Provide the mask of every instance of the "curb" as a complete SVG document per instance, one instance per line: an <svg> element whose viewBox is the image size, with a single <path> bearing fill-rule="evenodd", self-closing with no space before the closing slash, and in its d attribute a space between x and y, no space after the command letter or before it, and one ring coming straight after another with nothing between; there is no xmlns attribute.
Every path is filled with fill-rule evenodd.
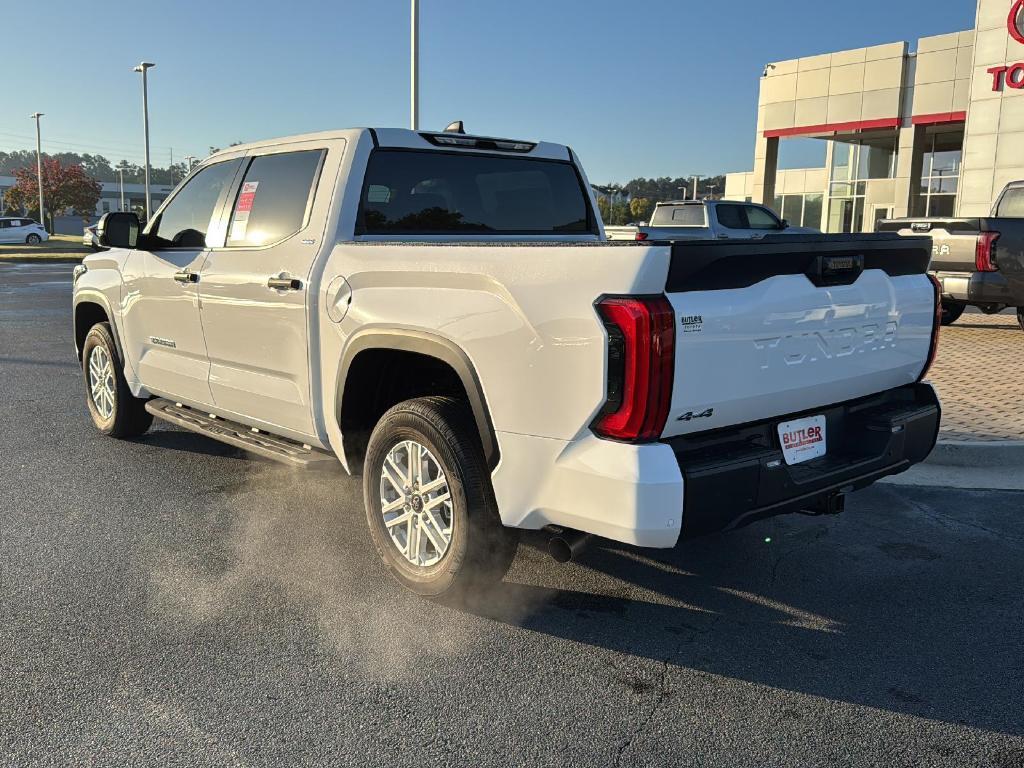
<svg viewBox="0 0 1024 768"><path fill-rule="evenodd" d="M919 486L988 491L1024 491L1024 441L940 441L925 461L898 475L883 478L880 482L900 486Z"/></svg>
<svg viewBox="0 0 1024 768"><path fill-rule="evenodd" d="M944 441L940 440L925 463L931 465L966 468L1016 467L1024 469L1024 441Z"/></svg>

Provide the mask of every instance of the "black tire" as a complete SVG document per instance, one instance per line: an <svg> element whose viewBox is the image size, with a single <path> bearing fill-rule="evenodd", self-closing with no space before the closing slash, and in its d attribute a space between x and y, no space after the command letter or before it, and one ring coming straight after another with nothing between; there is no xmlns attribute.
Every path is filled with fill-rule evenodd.
<svg viewBox="0 0 1024 768"><path fill-rule="evenodd" d="M456 399L445 397L425 397L399 403L384 414L370 436L364 464L364 497L368 526L375 546L384 563L399 582L419 595L434 598L451 598L487 588L502 579L515 556L519 532L502 526L478 434L467 407ZM381 474L385 459L394 447L406 440L414 440L432 453L447 478L452 517L450 542L439 562L431 565L416 565L408 560L388 533L381 508Z"/></svg>
<svg viewBox="0 0 1024 768"><path fill-rule="evenodd" d="M34 245L40 244L42 241L41 237L37 234L33 233L27 236L26 241L27 244Z"/></svg>
<svg viewBox="0 0 1024 768"><path fill-rule="evenodd" d="M1024 330L1024 306L1020 306L1022 307L1017 307L1017 316L1018 322L1022 330Z"/></svg>
<svg viewBox="0 0 1024 768"><path fill-rule="evenodd" d="M123 363L118 354L109 323L103 322L93 326L87 334L82 351L83 378L87 405L94 424L101 433L116 438L131 438L145 433L151 425L153 417L145 408L145 400L133 397L123 374ZM112 363L113 388L113 409L108 418L104 416L94 401L90 378L90 363L93 350L101 346Z"/></svg>
<svg viewBox="0 0 1024 768"><path fill-rule="evenodd" d="M959 319L966 309L966 305L962 303L942 300L942 310L941 325L946 326L951 325Z"/></svg>

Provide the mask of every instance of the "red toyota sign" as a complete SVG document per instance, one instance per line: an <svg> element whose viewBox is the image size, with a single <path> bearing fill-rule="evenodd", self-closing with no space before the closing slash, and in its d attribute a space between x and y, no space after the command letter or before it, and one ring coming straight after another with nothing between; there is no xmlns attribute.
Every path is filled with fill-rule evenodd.
<svg viewBox="0 0 1024 768"><path fill-rule="evenodd" d="M1024 90L1024 62L990 68L986 71L993 77L992 91L1002 91L1004 86L1018 90ZM1019 43L1024 44L1024 0L1014 0L1007 18L1007 26L1010 36Z"/></svg>
<svg viewBox="0 0 1024 768"><path fill-rule="evenodd" d="M1016 0L1013 4L1009 13L1007 23L1009 32L1012 38L1024 45L1024 0Z"/></svg>

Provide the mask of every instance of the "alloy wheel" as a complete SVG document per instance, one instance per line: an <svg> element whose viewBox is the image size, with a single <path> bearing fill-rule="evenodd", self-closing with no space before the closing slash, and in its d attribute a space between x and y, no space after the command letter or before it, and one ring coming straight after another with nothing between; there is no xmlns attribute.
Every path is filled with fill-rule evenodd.
<svg viewBox="0 0 1024 768"><path fill-rule="evenodd" d="M90 352L88 363L88 373L91 398L93 403L101 417L105 420L110 419L114 413L116 401L116 384L113 366L110 356L105 347L96 345Z"/></svg>
<svg viewBox="0 0 1024 768"><path fill-rule="evenodd" d="M428 567L436 564L444 557L450 547L454 520L454 511L447 479L438 460L427 447L413 440L404 440L393 446L385 457L380 476L380 503L385 527L393 544L410 564L419 567Z"/></svg>

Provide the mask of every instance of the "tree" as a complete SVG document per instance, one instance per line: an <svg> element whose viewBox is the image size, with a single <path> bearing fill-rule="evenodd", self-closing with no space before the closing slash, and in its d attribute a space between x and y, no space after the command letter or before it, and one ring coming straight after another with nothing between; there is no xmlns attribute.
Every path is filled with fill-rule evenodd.
<svg viewBox="0 0 1024 768"><path fill-rule="evenodd" d="M631 221L630 206L626 201L612 203L610 219L612 225L617 226L628 225Z"/></svg>
<svg viewBox="0 0 1024 768"><path fill-rule="evenodd" d="M630 202L629 206L632 219L637 222L645 222L649 221L654 209L654 204L650 199L642 197L634 197Z"/></svg>
<svg viewBox="0 0 1024 768"><path fill-rule="evenodd" d="M42 168L44 203L51 215L70 209L77 215L92 215L100 198L102 188L100 183L86 174L81 165L64 165L56 158L43 158ZM37 175L35 167L23 167L14 170L15 185L6 192L6 203L9 208L27 209L30 215L39 216Z"/></svg>

